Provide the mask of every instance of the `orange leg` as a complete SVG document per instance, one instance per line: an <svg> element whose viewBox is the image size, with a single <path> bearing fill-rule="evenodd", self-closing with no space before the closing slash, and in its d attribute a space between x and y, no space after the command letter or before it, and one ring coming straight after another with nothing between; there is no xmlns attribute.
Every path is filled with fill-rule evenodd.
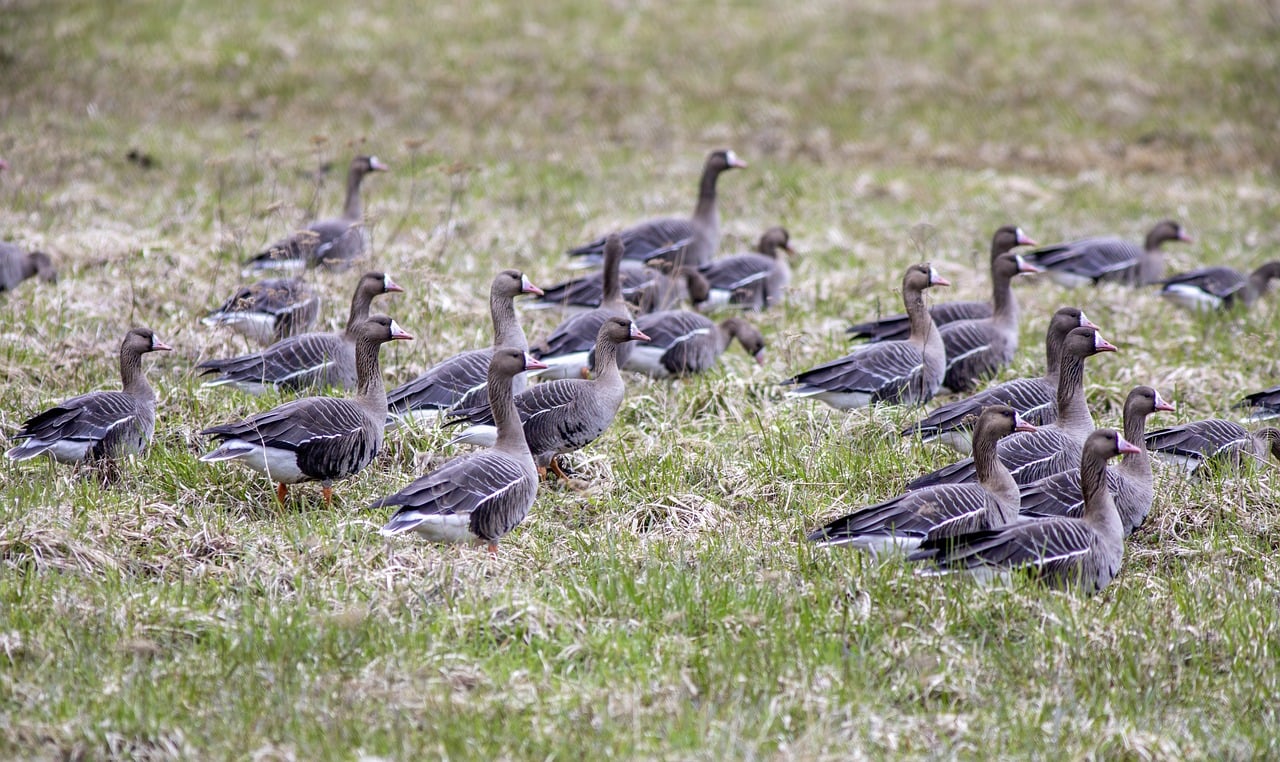
<svg viewBox="0 0 1280 762"><path fill-rule="evenodd" d="M326 508L332 508L332 497L333 491L331 486L326 485L322 487L322 494L325 502Z"/></svg>
<svg viewBox="0 0 1280 762"><path fill-rule="evenodd" d="M580 375L582 379L589 380L591 379L591 372L588 367L584 367L580 369Z"/></svg>
<svg viewBox="0 0 1280 762"><path fill-rule="evenodd" d="M549 464L550 470L561 480L568 483L569 478L561 468L556 458L552 457Z"/></svg>
<svg viewBox="0 0 1280 762"><path fill-rule="evenodd" d="M284 483L278 483L276 491L276 495L279 503L283 505L286 499L287 493L287 485Z"/></svg>
<svg viewBox="0 0 1280 762"><path fill-rule="evenodd" d="M539 481L545 481L547 476L547 468L543 466L538 466L537 470Z"/></svg>
<svg viewBox="0 0 1280 762"><path fill-rule="evenodd" d="M498 549L498 544L496 540L490 541L487 545L488 554L492 557L496 557Z"/></svg>

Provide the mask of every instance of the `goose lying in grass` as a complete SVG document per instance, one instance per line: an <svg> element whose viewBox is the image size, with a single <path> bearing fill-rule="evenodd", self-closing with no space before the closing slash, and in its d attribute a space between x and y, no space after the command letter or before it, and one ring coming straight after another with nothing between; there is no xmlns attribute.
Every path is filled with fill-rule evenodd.
<svg viewBox="0 0 1280 762"><path fill-rule="evenodd" d="M275 278L263 280L238 288L219 308L201 320L209 327L226 327L264 346L307 332L315 325L319 311L319 297L306 282L298 278Z"/></svg>
<svg viewBox="0 0 1280 762"><path fill-rule="evenodd" d="M1161 296L1182 307L1193 310L1223 310L1238 307L1248 308L1269 290L1271 280L1280 278L1280 261L1272 261L1262 265L1247 275L1233 268L1220 266L1204 268L1177 275L1162 281Z"/></svg>
<svg viewBox="0 0 1280 762"><path fill-rule="evenodd" d="M1120 238L1110 237L1089 238L1042 247L1026 254L1028 260L1046 271L1053 280L1063 286L1072 287L1103 282L1116 282L1134 286L1144 286L1159 282L1164 276L1163 243L1170 241L1193 242L1191 238L1180 224L1172 220L1165 220L1156 224L1149 232L1142 247Z"/></svg>
<svg viewBox="0 0 1280 762"><path fill-rule="evenodd" d="M1269 454L1280 460L1280 429L1268 427L1251 432L1237 423L1220 419L1203 419L1153 431L1146 435L1147 449L1158 459L1180 466L1188 473L1193 473L1210 462L1219 462L1236 469L1251 460L1265 460Z"/></svg>

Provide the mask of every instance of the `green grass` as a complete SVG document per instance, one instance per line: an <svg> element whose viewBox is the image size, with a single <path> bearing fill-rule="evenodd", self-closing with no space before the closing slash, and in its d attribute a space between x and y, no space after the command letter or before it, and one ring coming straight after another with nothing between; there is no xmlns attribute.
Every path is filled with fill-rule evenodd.
<svg viewBox="0 0 1280 762"><path fill-rule="evenodd" d="M1275 465L1195 482L1161 471L1153 515L1128 545L1123 574L1092 600L1020 582L992 589L914 576L906 565L808 547L803 532L849 507L885 498L952 455L896 437L915 410L842 412L783 401L772 382L846 351L846 322L897 309L902 268L928 257L957 285L941 298L980 298L990 231L1009 220L1043 242L1108 231L1136 239L1162 216L1183 220L1198 243L1168 249L1173 270L1214 262L1246 268L1277 255L1280 22L1275 3L990 3L518 4L215 4L196 0L174 10L146 3L10 3L0 18L0 156L0 237L54 252L63 278L0 298L0 431L69 395L117 385L116 346L130 324L149 324L177 351L145 360L162 401L156 445L110 490L48 462L0 463L0 758L575 758L763 758L1000 757L1246 758L1276 755L1280 608ZM242 340L208 332L197 320L240 281L239 260L311 216L337 211L343 165L355 150L376 153L394 168L366 183L372 259L409 290L375 303L419 338L383 351L387 379L396 384L449 354L489 341L484 289L496 267L518 266L541 284L567 277L563 248L647 215L687 213L704 153L730 145L752 164L720 182L726 251L747 247L769 224L786 224L800 253L791 301L762 320L770 351L763 369L734 348L708 376L673 384L633 378L616 426L573 461L591 483L585 493L550 487L498 554L377 536L385 514L364 507L452 453L436 430L396 433L373 467L339 486L333 511L305 484L280 508L268 483L239 468L200 465L198 429L278 403L201 387L191 368L202 358L246 350ZM1239 395L1280 379L1276 306L1226 320L1191 316L1117 287L1067 293L1048 283L1019 283L1023 350L1005 377L1039 372L1045 316L1062 303L1078 303L1122 351L1090 361L1089 389L1097 420L1115 426L1126 390L1148 382L1180 406L1151 425L1225 414ZM354 275L314 273L328 326L344 320ZM551 328L555 315L526 315L531 337ZM125 159L134 147L156 160L149 171Z"/></svg>

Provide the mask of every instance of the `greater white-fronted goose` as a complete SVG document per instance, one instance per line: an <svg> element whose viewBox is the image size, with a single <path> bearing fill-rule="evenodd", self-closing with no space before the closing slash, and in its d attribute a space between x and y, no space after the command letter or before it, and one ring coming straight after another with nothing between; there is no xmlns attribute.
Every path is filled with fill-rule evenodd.
<svg viewBox="0 0 1280 762"><path fill-rule="evenodd" d="M1245 396L1235 407L1253 409L1246 420L1255 422L1274 419L1280 417L1280 384Z"/></svg>
<svg viewBox="0 0 1280 762"><path fill-rule="evenodd" d="M636 326L649 337L648 342L634 346L624 368L659 378L684 376L704 372L712 368L732 340L736 339L756 362L763 365L765 341L758 329L743 318L728 318L717 325L704 315L682 310L675 310L647 314L636 318Z"/></svg>
<svg viewBox="0 0 1280 762"><path fill-rule="evenodd" d="M1056 418L1056 392L1063 342L1070 331L1078 327L1097 328L1080 309L1064 306L1056 312L1050 322L1046 337L1046 372L1042 377L1016 379L997 385L977 394L942 405L919 422L902 430L902 437L918 433L924 442L940 442L964 454L971 452L971 425L983 408L989 405L1008 405L1031 423L1038 426L1052 423Z"/></svg>
<svg viewBox="0 0 1280 762"><path fill-rule="evenodd" d="M143 372L141 356L147 352L172 350L148 328L134 328L125 335L120 348L119 357L122 391L95 391L69 399L27 420L12 438L19 443L5 453L13 461L21 461L47 453L56 461L64 463L94 462L105 465L118 458L143 451L152 439L155 422L155 395Z"/></svg>
<svg viewBox="0 0 1280 762"><path fill-rule="evenodd" d="M358 372L356 359L357 327L369 318L373 298L380 294L404 291L385 273L369 272L362 277L355 291L346 328L340 333L306 333L277 342L261 352L228 359L205 360L196 366L205 375L216 374L216 379L205 382L206 386L230 385L254 394L259 394L269 387L297 390L312 387L333 386L344 390L356 387Z"/></svg>
<svg viewBox="0 0 1280 762"><path fill-rule="evenodd" d="M491 553L496 553L498 540L524 520L537 494L538 472L526 441L513 395L512 379L525 371L540 368L543 364L516 348L500 347L492 350L486 388L497 431L496 442L492 448L453 459L392 495L373 501L371 508L397 506L398 510L380 531L385 537L414 531L430 540L444 542L485 541Z"/></svg>
<svg viewBox="0 0 1280 762"><path fill-rule="evenodd" d="M1084 359L1102 352L1113 352L1117 349L1092 328L1076 328L1069 333L1064 343L1056 392L1056 420L1032 433L1020 434L1002 440L996 448L999 456L1019 484L1027 484L1063 470L1076 468L1079 464L1080 445L1094 427L1084 391ZM967 458L915 479L906 486L912 490L939 484L972 482L977 476L972 458Z"/></svg>
<svg viewBox="0 0 1280 762"><path fill-rule="evenodd" d="M904 312L851 326L848 331L856 339L866 339L872 342L904 340L910 332L910 321ZM938 303L932 306L930 312L936 325L941 326L960 320L989 318L993 313L993 304L988 301L958 301ZM990 262L993 267L998 257L1021 245L1036 245L1035 241L1029 237L1018 226L1006 225L997 229L993 235L990 252Z"/></svg>
<svg viewBox="0 0 1280 762"><path fill-rule="evenodd" d="M529 345L515 312L514 299L521 294L542 294L541 290L518 270L508 269L497 274L490 285L490 311L494 332L494 343L488 348L467 351L443 360L416 378L392 390L387 396L390 414L399 418L434 419L442 412L459 405L465 406L473 404L472 397L484 393L490 373L490 365L496 348L507 347L526 352ZM507 382L519 393L527 387L527 377L521 372Z"/></svg>
<svg viewBox="0 0 1280 762"><path fill-rule="evenodd" d="M998 439L1016 431L1033 432L1036 428L1022 420L1013 409L1006 406L990 406L983 410L975 425L974 446L978 480L976 484L951 484L907 492L884 502L856 510L811 533L807 539L822 545L847 545L874 552L895 548L913 549L927 537L947 536L1002 526L1015 518L1019 512L1018 486L996 454Z"/></svg>
<svg viewBox="0 0 1280 762"><path fill-rule="evenodd" d="M261 344L268 345L312 330L318 317L320 300L309 284L298 278L271 278L241 287L216 310L201 320L209 327L224 326Z"/></svg>
<svg viewBox="0 0 1280 762"><path fill-rule="evenodd" d="M1210 462L1219 462L1237 468L1250 460L1265 460L1268 454L1280 460L1280 429L1268 427L1251 432L1237 423L1220 419L1204 419L1153 431L1146 435L1146 448L1160 460L1178 465L1190 473Z"/></svg>
<svg viewBox="0 0 1280 762"><path fill-rule="evenodd" d="M907 313L911 318L911 331L908 338L901 341L879 342L861 347L850 354L799 374L781 384L795 387L786 393L788 397L810 397L818 399L838 409L856 408L879 402L914 405L924 403L931 399L940 386L945 368L945 351L941 337L924 302L923 290L936 286L950 286L927 262L909 267L903 278L903 298Z"/></svg>
<svg viewBox="0 0 1280 762"><path fill-rule="evenodd" d="M1172 220L1165 220L1158 223L1150 230L1142 247L1120 238L1110 237L1089 238L1042 247L1026 254L1027 259L1047 272L1054 281L1067 288L1102 282L1118 282L1133 286L1143 286L1159 282L1164 276L1164 261L1161 246L1168 241L1193 241L1180 224Z"/></svg>
<svg viewBox="0 0 1280 762"><path fill-rule="evenodd" d="M718 249L720 237L719 220L716 204L716 184L721 173L734 168L744 168L748 165L731 150L715 150L707 157L699 185L699 194L694 213L691 218L661 218L649 220L619 231L628 259L642 262L658 257L669 260L676 266L687 265L698 267L711 261ZM570 256L600 258L605 252L607 236L567 251Z"/></svg>
<svg viewBox="0 0 1280 762"><path fill-rule="evenodd" d="M1157 391L1148 386L1137 386L1128 394L1123 411L1124 438L1135 446L1137 451L1124 455L1119 466L1108 470L1106 481L1120 516L1125 536L1130 534L1145 520L1155 496L1150 458L1144 445L1147 416L1160 411L1173 411L1175 407L1161 398ZM1084 501L1078 471L1069 470L1045 478L1024 487L1021 492L1021 513L1035 517L1056 516L1083 517Z"/></svg>
<svg viewBox="0 0 1280 762"><path fill-rule="evenodd" d="M942 386L954 392L966 392L973 388L978 380L994 373L1013 360L1018 344L1018 326L1019 312L1011 284L1017 274L1039 272L1038 268L1027 263L1017 254L1008 253L998 257L992 265L993 313L990 317L953 321L939 328L946 352L946 368Z"/></svg>
<svg viewBox="0 0 1280 762"><path fill-rule="evenodd" d="M598 438L612 422L625 396L625 386L617 364L618 347L632 341L647 341L648 337L628 318L608 317L599 328L595 350L597 371L594 379L562 379L534 385L515 398L528 446L538 466L551 468L562 479L567 477L555 460L556 456L580 449ZM456 410L452 423L467 422L473 424L455 438L455 442L493 446L496 436L492 411L486 405Z"/></svg>
<svg viewBox="0 0 1280 762"><path fill-rule="evenodd" d="M763 233L754 252L731 255L714 260L698 269L709 284L709 294L705 304L711 308L728 305L759 311L782 302L791 279L791 272L788 259L794 252L789 245L789 233L784 227L771 227Z"/></svg>
<svg viewBox="0 0 1280 762"><path fill-rule="evenodd" d="M1161 296L1182 307L1193 310L1223 310L1240 306L1248 308L1260 297L1268 292L1271 280L1280 278L1280 261L1272 261L1262 265L1247 275L1233 268L1221 266L1203 268L1176 275L1163 281Z"/></svg>
<svg viewBox="0 0 1280 762"><path fill-rule="evenodd" d="M28 251L12 243L0 242L0 292L13 290L23 281L36 276L43 282L56 282L57 274L49 255L42 251Z"/></svg>
<svg viewBox="0 0 1280 762"><path fill-rule="evenodd" d="M706 301L709 289L705 278L695 269L685 266L672 275L669 263L657 262L652 266L624 259L620 264L619 274L620 292L623 300L640 314L671 309L686 297L695 304ZM525 308L535 310L559 308L572 313L582 312L598 308L603 301L604 287L604 269L587 275L568 280L547 288L544 296L527 303Z"/></svg>
<svg viewBox="0 0 1280 762"><path fill-rule="evenodd" d="M601 326L611 317L624 318L629 324L632 313L622 297L618 272L625 252L621 236L615 233L608 236L603 269L604 279L604 291L600 306L590 311L572 315L557 326L546 338L530 349L530 353L549 367L536 375L547 380L581 377L590 367L590 352L596 341ZM625 345L619 349L619 363L625 363L630 347Z"/></svg>
<svg viewBox="0 0 1280 762"><path fill-rule="evenodd" d="M247 261L246 266L252 270L285 269L301 269L305 267L345 265L362 256L368 246L368 234L363 225L363 210L360 189L363 178L372 172L385 171L389 168L375 156L358 155L351 160L348 171L344 209L340 217L313 221L304 229L274 243Z"/></svg>
<svg viewBox="0 0 1280 762"><path fill-rule="evenodd" d="M216 449L200 457L201 462L239 461L277 484L277 498L282 504L287 494L287 485L308 481L320 481L326 506L332 505L332 482L355 475L368 465L381 449L387 413L387 400L379 362L380 346L388 341L413 339L393 319L378 314L355 326L357 382L356 392L353 398L309 397L294 400L244 420L205 429L199 433L220 442Z"/></svg>
<svg viewBox="0 0 1280 762"><path fill-rule="evenodd" d="M1021 568L1055 588L1074 589L1090 594L1105 588L1120 571L1123 558L1124 531L1112 496L1106 485L1107 460L1118 455L1135 453L1139 449L1111 429L1100 429L1088 435L1080 455L1080 482L1084 497L1083 515L1079 518L1058 517L1015 521L1001 528L927 540L908 558L927 562L932 566L921 572L928 575L964 572L981 579L990 579Z"/></svg>

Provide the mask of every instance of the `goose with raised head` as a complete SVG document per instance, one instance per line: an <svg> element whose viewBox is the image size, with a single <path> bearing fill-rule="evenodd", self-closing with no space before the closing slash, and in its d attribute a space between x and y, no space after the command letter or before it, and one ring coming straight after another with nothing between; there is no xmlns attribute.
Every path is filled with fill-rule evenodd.
<svg viewBox="0 0 1280 762"><path fill-rule="evenodd" d="M1222 266L1202 268L1177 275L1162 281L1161 296L1173 303L1190 310L1224 310L1239 307L1248 308L1269 290L1271 281L1280 277L1280 261L1271 261L1260 266L1247 275L1233 268Z"/></svg>
<svg viewBox="0 0 1280 762"><path fill-rule="evenodd" d="M759 330L749 322L741 318L728 318L717 325L705 316L689 311L678 310L646 314L636 318L636 326L650 338L646 343L636 345L623 368L659 378L685 376L704 372L712 368L732 341L737 340L748 354L759 364L763 364L765 341Z"/></svg>
<svg viewBox="0 0 1280 762"><path fill-rule="evenodd" d="M260 394L269 387L296 390L322 386L350 389L356 386L358 373L356 358L357 328L368 319L374 297L381 294L404 291L386 273L370 272L362 276L354 293L346 328L339 333L306 333L279 341L260 352L228 359L205 360L196 366L202 375L216 375L215 379L205 382L206 386L230 385L254 394Z"/></svg>
<svg viewBox="0 0 1280 762"><path fill-rule="evenodd" d="M718 258L698 269L709 285L708 299L704 303L708 309L728 305L756 311L760 311L781 303L791 280L791 272L788 259L795 254L789 243L789 233L783 226L768 228L758 241L755 251Z"/></svg>
<svg viewBox="0 0 1280 762"><path fill-rule="evenodd" d="M214 311L201 320L209 327L226 327L263 345L268 345L310 331L318 319L320 299L312 287L300 278L274 278L262 280L239 288Z"/></svg>
<svg viewBox="0 0 1280 762"><path fill-rule="evenodd" d="M1201 467L1214 462L1237 468L1250 461L1265 461L1268 455L1280 460L1280 429L1268 426L1253 432L1234 422L1221 419L1203 419L1149 432L1146 436L1146 447L1157 459L1180 466L1188 473L1196 472Z"/></svg>
<svg viewBox="0 0 1280 762"><path fill-rule="evenodd" d="M904 275L902 289L904 305L911 320L911 330L907 340L879 342L860 347L853 353L803 372L781 383L792 387L785 396L818 399L838 409L849 409L880 403L916 405L926 403L937 391L944 375L946 360L942 339L925 305L924 291L930 287L951 285L928 262L909 267Z"/></svg>
<svg viewBox="0 0 1280 762"><path fill-rule="evenodd" d="M1011 285L1013 278L1020 274L1039 272L1038 268L1024 261L1020 255L1008 253L998 257L992 265L993 313L990 317L952 321L940 327L947 360L942 386L954 392L968 392L979 380L996 372L1014 359L1018 345L1018 331L1019 311Z"/></svg>
<svg viewBox="0 0 1280 762"><path fill-rule="evenodd" d="M291 401L246 419L205 429L199 433L220 442L216 448L200 457L201 462L238 461L277 484L276 498L283 503L287 494L287 485L308 481L320 481L326 506L332 505L332 482L352 476L365 468L381 450L387 413L387 400L379 360L380 347L389 341L413 339L392 318L378 314L355 326L357 382L355 395L351 398L307 397Z"/></svg>
<svg viewBox="0 0 1280 762"><path fill-rule="evenodd" d="M591 367L590 352L595 343L601 326L610 318L621 318L630 322L632 315L629 307L622 297L618 273L625 251L622 236L616 233L608 236L605 249L603 298L599 307L590 311L573 315L558 325L549 335L530 350L532 355L547 365L547 369L536 374L540 379L582 378ZM630 347L620 348L619 362L624 364Z"/></svg>
<svg viewBox="0 0 1280 762"><path fill-rule="evenodd" d="M42 251L28 251L12 243L0 242L0 293L14 289L25 280L35 277L42 282L51 283L57 281L57 273L50 256Z"/></svg>
<svg viewBox="0 0 1280 762"><path fill-rule="evenodd" d="M1026 256L1029 261L1047 272L1050 278L1061 285L1070 287L1107 282L1117 282L1133 286L1144 286L1159 282L1164 276L1163 244L1170 241L1193 242L1192 238L1177 221L1163 219L1148 232L1143 247L1117 237L1095 237L1045 246L1030 252Z"/></svg>

